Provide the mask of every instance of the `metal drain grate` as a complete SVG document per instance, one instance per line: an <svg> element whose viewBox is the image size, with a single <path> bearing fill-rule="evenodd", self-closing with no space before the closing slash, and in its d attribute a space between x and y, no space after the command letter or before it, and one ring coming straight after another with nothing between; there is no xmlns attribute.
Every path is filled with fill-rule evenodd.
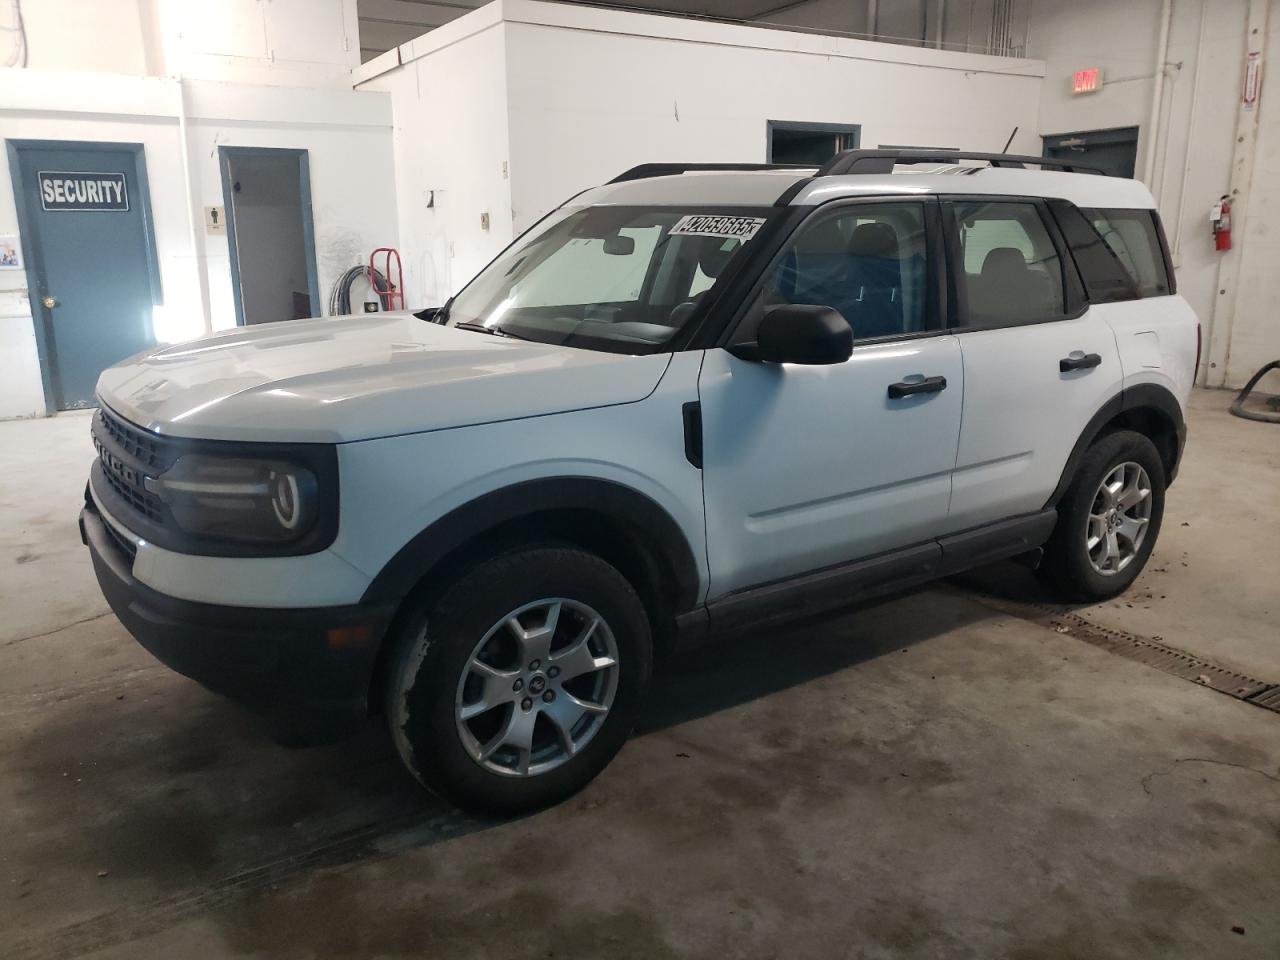
<svg viewBox="0 0 1280 960"><path fill-rule="evenodd" d="M987 606L1109 651L1266 709L1280 713L1280 685L1257 679L1218 665L1195 655L1168 645L1160 638L1149 638L1102 626L1074 613L1048 605L1009 600L984 593L974 593L975 597Z"/></svg>

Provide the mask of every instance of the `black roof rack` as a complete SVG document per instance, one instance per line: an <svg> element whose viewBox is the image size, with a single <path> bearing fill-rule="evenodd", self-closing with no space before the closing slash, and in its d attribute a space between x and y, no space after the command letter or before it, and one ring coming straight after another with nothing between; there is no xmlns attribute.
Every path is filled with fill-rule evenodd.
<svg viewBox="0 0 1280 960"><path fill-rule="evenodd" d="M617 183L654 177L678 175L688 172L705 171L756 171L792 169L799 170L813 170L817 164L727 163L645 163L627 170L608 183Z"/></svg>
<svg viewBox="0 0 1280 960"><path fill-rule="evenodd" d="M905 149L849 150L840 152L818 169L816 176L851 174L890 174L896 164L929 163L956 163L961 160L974 160L987 161L992 167L1024 168L1028 165L1050 167L1064 171L1105 175L1102 169L1065 160L1024 155L904 148Z"/></svg>

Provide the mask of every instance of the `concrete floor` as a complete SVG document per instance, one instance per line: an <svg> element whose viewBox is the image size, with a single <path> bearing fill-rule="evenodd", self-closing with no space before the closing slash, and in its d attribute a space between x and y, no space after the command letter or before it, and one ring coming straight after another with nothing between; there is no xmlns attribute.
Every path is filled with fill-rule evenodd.
<svg viewBox="0 0 1280 960"><path fill-rule="evenodd" d="M973 589L1035 600L1035 586L1014 566L990 570L833 619L722 645L670 666L660 678L644 728L593 786L562 807L506 824L470 820L420 792L401 771L379 729L322 750L279 750L243 712L154 663L105 611L74 526L90 452L86 415L0 425L0 957L50 957L671 957L1276 958L1280 946L1280 717L993 609ZM1122 601L1078 611L1102 625L1152 636L1270 681L1279 682L1280 428L1229 418L1227 393L1196 394L1185 471L1169 495L1165 529L1149 570Z"/></svg>

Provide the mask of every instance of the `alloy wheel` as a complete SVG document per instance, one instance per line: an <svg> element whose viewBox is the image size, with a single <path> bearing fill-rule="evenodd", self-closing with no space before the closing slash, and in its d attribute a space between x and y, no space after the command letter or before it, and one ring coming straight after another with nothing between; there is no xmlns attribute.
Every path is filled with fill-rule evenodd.
<svg viewBox="0 0 1280 960"><path fill-rule="evenodd" d="M492 772L515 777L535 776L552 770L573 758L600 730L613 703L618 684L618 650L615 638L604 618L586 604L563 598L546 598L529 603L505 615L487 631L474 648L458 682L455 700L456 729L466 751L476 762Z"/></svg>
<svg viewBox="0 0 1280 960"><path fill-rule="evenodd" d="M1145 469L1139 463L1128 461L1112 467L1105 475L1095 495L1089 512L1086 534L1086 547L1090 563L1095 571L1105 576L1115 575L1127 568L1140 551L1149 527L1153 505L1151 481Z"/></svg>

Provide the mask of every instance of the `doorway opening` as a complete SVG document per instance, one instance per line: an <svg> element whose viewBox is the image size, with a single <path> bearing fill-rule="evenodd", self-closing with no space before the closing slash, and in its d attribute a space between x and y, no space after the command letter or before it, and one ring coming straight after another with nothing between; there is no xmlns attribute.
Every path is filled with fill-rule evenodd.
<svg viewBox="0 0 1280 960"><path fill-rule="evenodd" d="M767 124L767 163L791 163L821 165L841 151L858 148L860 141L860 125L816 123L769 120Z"/></svg>
<svg viewBox="0 0 1280 960"><path fill-rule="evenodd" d="M1131 178L1135 175L1139 127L1127 127L1075 132L1043 137L1043 157L1067 160L1100 168L1109 175Z"/></svg>
<svg viewBox="0 0 1280 960"><path fill-rule="evenodd" d="M307 150L247 147L219 147L220 162L237 323L243 325L313 317L321 306L317 279Z"/></svg>

